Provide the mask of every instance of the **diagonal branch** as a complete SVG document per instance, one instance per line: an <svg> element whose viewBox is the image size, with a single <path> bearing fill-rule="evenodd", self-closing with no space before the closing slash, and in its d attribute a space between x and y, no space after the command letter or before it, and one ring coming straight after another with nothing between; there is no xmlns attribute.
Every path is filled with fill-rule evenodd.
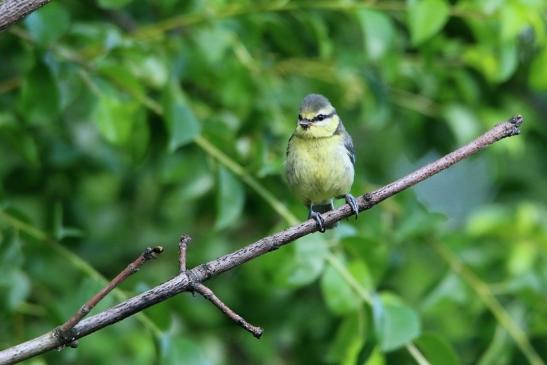
<svg viewBox="0 0 547 365"><path fill-rule="evenodd" d="M147 291L129 299L115 306L82 321L73 328L74 339L78 339L119 321L167 299L179 293L192 290L193 286L240 265L252 259L274 250L303 236L317 231L315 220L308 220L302 223L261 239L236 251L183 272L171 279ZM497 141L520 133L519 127L523 122L522 116L516 116L507 121L500 123L476 139L464 146L392 183L357 198L359 211L367 210L386 199L438 173ZM10 348L0 351L0 364L9 364L21 361L61 346L66 345L51 331L41 336ZM325 225L330 225L353 214L348 204L337 209L324 214Z"/></svg>
<svg viewBox="0 0 547 365"><path fill-rule="evenodd" d="M259 338L263 335L263 328L255 326L249 323L242 317L235 312L224 303L215 295L213 291L203 284L198 283L193 286L193 289L220 309L222 312L236 323L252 334L254 337Z"/></svg>
<svg viewBox="0 0 547 365"><path fill-rule="evenodd" d="M4 30L12 24L18 21L27 15L45 5L51 1L49 0L5 0L0 2L0 31Z"/></svg>
<svg viewBox="0 0 547 365"><path fill-rule="evenodd" d="M150 260L155 258L163 252L163 247L159 246L146 248L141 255L131 263L81 307L72 317L57 329L57 336L61 337L63 341L70 342L69 346L73 346L72 330L76 324L80 322L102 299L122 282L130 276L138 271L143 264Z"/></svg>
<svg viewBox="0 0 547 365"><path fill-rule="evenodd" d="M263 328L252 325L230 308L219 298L215 295L213 291L198 281L191 286L190 291L198 293L217 307L234 322L242 327L253 335L254 337L259 338L262 336ZM179 240L179 273L186 273L186 260L187 246L191 241L191 237L184 233Z"/></svg>

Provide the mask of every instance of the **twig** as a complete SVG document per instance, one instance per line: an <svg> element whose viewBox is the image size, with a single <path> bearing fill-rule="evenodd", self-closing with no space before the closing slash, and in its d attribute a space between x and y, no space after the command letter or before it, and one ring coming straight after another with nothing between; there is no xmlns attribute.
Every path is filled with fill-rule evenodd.
<svg viewBox="0 0 547 365"><path fill-rule="evenodd" d="M132 262L113 279L80 308L73 316L56 330L56 334L63 342L63 344L68 344L73 347L78 346L76 345L74 335L71 330L109 293L132 274L138 271L143 264L156 257L163 252L163 247L159 246L146 248L140 256Z"/></svg>
<svg viewBox="0 0 547 365"><path fill-rule="evenodd" d="M151 306L184 291L190 290L192 286L224 272L306 235L317 231L315 220L308 220L300 224L261 239L236 251L188 270L165 282L151 289L102 312L83 320L74 327L75 339L80 338L126 318ZM475 153L500 139L520 134L519 126L524 122L522 116L517 116L497 125L473 141L451 153L394 182L357 198L359 211L367 210L384 200L444 170L459 161ZM63 344L58 337L54 336L53 331L36 338L4 350L0 352L0 364L11 364L37 355L44 352L54 349ZM335 222L352 215L351 209L347 204L323 215L326 225L330 225Z"/></svg>
<svg viewBox="0 0 547 365"><path fill-rule="evenodd" d="M249 323L243 318L232 310L215 295L213 291L201 283L193 284L193 289L216 306L226 315L236 323L252 334L254 337L259 338L263 335L263 328L255 326Z"/></svg>
<svg viewBox="0 0 547 365"><path fill-rule="evenodd" d="M252 334L255 338L260 338L263 332L263 328L252 325L225 304L221 299L217 297L211 289L199 282L194 282L187 291L197 292L216 306L226 315L236 323ZM186 271L186 260L187 246L191 241L191 237L184 233L179 240L179 270L181 274L187 273L190 277L191 274Z"/></svg>
<svg viewBox="0 0 547 365"><path fill-rule="evenodd" d="M1 31L30 13L47 4L51 0L4 0L2 3L0 0L0 31Z"/></svg>
<svg viewBox="0 0 547 365"><path fill-rule="evenodd" d="M187 245L191 242L191 238L188 234L183 234L180 239L179 242L179 273L182 273L186 271L186 257Z"/></svg>

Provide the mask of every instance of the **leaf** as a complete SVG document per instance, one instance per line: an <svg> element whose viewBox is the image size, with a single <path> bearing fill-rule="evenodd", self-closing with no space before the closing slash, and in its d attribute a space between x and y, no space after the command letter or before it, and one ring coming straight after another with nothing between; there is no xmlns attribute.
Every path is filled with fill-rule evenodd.
<svg viewBox="0 0 547 365"><path fill-rule="evenodd" d="M100 74L105 76L109 79L113 81L116 85L121 85L123 89L128 91L133 95L145 95L144 87L125 65L108 60L104 60L96 66Z"/></svg>
<svg viewBox="0 0 547 365"><path fill-rule="evenodd" d="M358 359L359 354L365 342L364 326L360 322L364 321L363 315L358 313L351 313L349 316L345 317L337 329L335 336L328 349L326 356L329 363L348 364L356 364Z"/></svg>
<svg viewBox="0 0 547 365"><path fill-rule="evenodd" d="M23 82L19 99L19 110L27 121L34 124L46 124L53 123L60 113L60 101L59 92L56 84L51 74L50 70L40 62L27 76Z"/></svg>
<svg viewBox="0 0 547 365"><path fill-rule="evenodd" d="M210 365L213 363L208 360L203 351L201 346L199 346L194 342L183 337L169 334L161 336L159 343L161 364L168 365L174 365L182 363L196 365Z"/></svg>
<svg viewBox="0 0 547 365"><path fill-rule="evenodd" d="M28 165L29 168L37 168L40 164L40 156L37 144L33 135L29 131L25 129L23 125L13 123L15 124L7 126L4 128L0 127L0 131L5 135L8 142L11 146L13 154L18 153L25 161Z"/></svg>
<svg viewBox="0 0 547 365"><path fill-rule="evenodd" d="M500 8L500 14L501 32L499 32L500 39L502 42L513 41L524 28L529 25L528 17L526 13L528 9L517 3L508 2Z"/></svg>
<svg viewBox="0 0 547 365"><path fill-rule="evenodd" d="M446 340L436 335L429 333L425 333L414 342L431 365L458 365L460 362L454 350Z"/></svg>
<svg viewBox="0 0 547 365"><path fill-rule="evenodd" d="M241 182L230 172L223 167L219 167L218 176L217 213L217 219L215 225L215 229L223 229L233 224L240 216L243 208L245 197L245 192Z"/></svg>
<svg viewBox="0 0 547 365"><path fill-rule="evenodd" d="M420 326L419 317L413 309L402 303L400 299L393 295L384 293L379 297L375 297L372 304L374 325L376 337L382 351L386 352L395 350L407 344L420 335Z"/></svg>
<svg viewBox="0 0 547 365"><path fill-rule="evenodd" d="M514 348L512 347L514 346L511 338L507 332L502 326L498 324L495 330L494 336L485 352L484 351L482 355L477 363L479 365L499 365L500 363L509 364L513 355Z"/></svg>
<svg viewBox="0 0 547 365"><path fill-rule="evenodd" d="M543 47L542 51L537 54L533 60L530 66L530 71L528 77L528 83L530 87L538 91L547 91L547 67L544 66L547 65L547 47Z"/></svg>
<svg viewBox="0 0 547 365"><path fill-rule="evenodd" d="M319 236L308 235L299 239L295 244L294 259L291 264L284 268L288 274L286 282L293 287L303 286L308 285L317 279L323 271L325 258L328 250L327 243L323 237Z"/></svg>
<svg viewBox="0 0 547 365"><path fill-rule="evenodd" d="M13 232L7 232L5 235L0 233L0 266L5 270L9 268L13 268L20 267L23 262L24 254L23 255L22 244L20 238L18 234Z"/></svg>
<svg viewBox="0 0 547 365"><path fill-rule="evenodd" d="M443 116L447 121L457 139L459 144L467 142L477 135L479 130L480 122L472 110L464 105L455 103L448 103L442 111Z"/></svg>
<svg viewBox="0 0 547 365"><path fill-rule="evenodd" d="M132 0L98 0L98 4L101 8L108 9L118 9L123 7L132 2Z"/></svg>
<svg viewBox="0 0 547 365"><path fill-rule="evenodd" d="M30 293L31 286L30 281L26 274L22 271L18 269L11 269L3 272L0 278L0 289L4 293L0 299L0 308L4 306L8 309L12 310L18 307L27 298Z"/></svg>
<svg viewBox="0 0 547 365"><path fill-rule="evenodd" d="M136 121L144 115L142 108L134 100L126 100L125 96L117 91L107 84L102 84L101 93L94 109L94 116L95 122L102 136L111 143L120 146L129 145L133 134Z"/></svg>
<svg viewBox="0 0 547 365"><path fill-rule="evenodd" d="M232 46L234 37L231 29L218 22L214 22L206 26L201 27L192 33L196 44L200 49L206 61L211 64L215 64L221 61L225 54Z"/></svg>
<svg viewBox="0 0 547 365"><path fill-rule="evenodd" d="M509 41L502 44L499 53L499 57L498 72L495 79L496 82L503 82L509 79L513 74L516 69L518 62L518 54L517 45L515 41Z"/></svg>
<svg viewBox="0 0 547 365"><path fill-rule="evenodd" d="M375 347L370 355L367 359L364 365L384 365L386 364L386 360L384 355L380 350L378 347Z"/></svg>
<svg viewBox="0 0 547 365"><path fill-rule="evenodd" d="M165 120L169 135L169 150L174 151L179 147L189 143L201 133L201 125L187 104L180 88L176 83L172 83L167 89L167 93L164 96L164 104Z"/></svg>
<svg viewBox="0 0 547 365"><path fill-rule="evenodd" d="M365 9L362 9L355 12L360 22L364 35L366 52L368 57L373 60L376 60L382 57L389 49L393 41L394 35L394 28L391 19L384 13L377 11Z"/></svg>
<svg viewBox="0 0 547 365"><path fill-rule="evenodd" d="M450 9L445 0L416 0L409 2L408 8L408 24L411 36L411 43L416 46L435 35L444 25L448 19Z"/></svg>
<svg viewBox="0 0 547 365"><path fill-rule="evenodd" d="M356 293L342 276L330 265L325 271L321 280L321 289L328 308L335 314L344 314L353 311L362 303L363 299ZM347 266L352 275L364 288L369 289L372 287L372 280L365 263L361 261L356 261Z"/></svg>
<svg viewBox="0 0 547 365"><path fill-rule="evenodd" d="M57 202L54 206L53 211L53 234L56 240L61 240L65 238L76 237L81 237L83 233L82 231L76 228L70 227L65 227L63 223L63 208L61 203Z"/></svg>
<svg viewBox="0 0 547 365"><path fill-rule="evenodd" d="M56 2L54 2L32 13L25 18L24 23L29 32L32 39L40 45L45 46L52 44L68 31L70 24L70 20L69 13L65 10L63 6Z"/></svg>

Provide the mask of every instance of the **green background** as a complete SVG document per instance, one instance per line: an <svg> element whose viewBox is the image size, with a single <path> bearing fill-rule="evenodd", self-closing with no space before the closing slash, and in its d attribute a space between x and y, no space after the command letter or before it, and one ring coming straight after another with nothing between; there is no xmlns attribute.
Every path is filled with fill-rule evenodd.
<svg viewBox="0 0 547 365"><path fill-rule="evenodd" d="M0 33L0 349L46 332L67 319L82 303L149 245L162 244L166 252L134 275L100 305L100 310L173 277L177 271L177 240L183 232L194 237L188 253L189 267L215 258L304 219L307 210L289 194L282 175L286 143L294 128L299 102L309 92L322 93L333 102L355 142L357 160L354 196L373 190L462 145L494 125L518 113L526 118L520 136L504 140L466 161L322 235L316 233L219 276L207 283L227 304L252 323L266 329L260 341L231 322L203 298L185 293L81 340L79 348L51 352L26 362L30 364L487 364L542 364L547 358L547 162L547 92L546 3L542 0L298 1L103 0L80 2L57 0Z"/></svg>

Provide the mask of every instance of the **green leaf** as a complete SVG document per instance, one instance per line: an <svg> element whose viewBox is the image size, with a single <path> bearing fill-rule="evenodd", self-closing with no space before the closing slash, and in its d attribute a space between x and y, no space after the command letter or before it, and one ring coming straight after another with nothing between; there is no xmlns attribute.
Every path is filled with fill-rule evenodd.
<svg viewBox="0 0 547 365"><path fill-rule="evenodd" d="M54 2L32 13L25 18L24 23L29 32L32 39L39 44L45 46L52 44L68 31L70 24L70 19L69 14L58 2Z"/></svg>
<svg viewBox="0 0 547 365"><path fill-rule="evenodd" d="M436 33L440 31L448 19L450 9L445 0L417 0L409 2L408 8L408 24L411 36L411 43L416 46L435 35Z"/></svg>
<svg viewBox="0 0 547 365"><path fill-rule="evenodd" d="M123 7L132 2L132 0L98 0L98 4L101 8L108 9L118 9Z"/></svg>
<svg viewBox="0 0 547 365"><path fill-rule="evenodd" d="M500 9L501 32L499 34L501 42L513 41L524 28L529 25L528 16L526 12L528 9L517 2L506 2Z"/></svg>
<svg viewBox="0 0 547 365"><path fill-rule="evenodd" d="M458 365L460 362L454 350L446 340L436 335L429 333L425 333L414 342L431 365Z"/></svg>
<svg viewBox="0 0 547 365"><path fill-rule="evenodd" d="M518 62L518 56L517 43L513 41L509 41L504 43L500 46L499 57L498 72L495 81L499 82L503 82L507 80L512 76L516 69Z"/></svg>
<svg viewBox="0 0 547 365"><path fill-rule="evenodd" d="M101 93L95 106L94 115L95 122L102 136L111 143L120 146L128 145L131 139L136 121L144 115L138 103L126 97L118 92L109 85L104 84L101 89Z"/></svg>
<svg viewBox="0 0 547 365"><path fill-rule="evenodd" d="M397 297L390 294L385 293L378 297L373 298L373 317L376 336L381 349L385 352L395 350L407 344L420 335L420 325L419 318L415 311L406 305Z"/></svg>
<svg viewBox="0 0 547 365"><path fill-rule="evenodd" d="M358 359L359 354L365 342L364 323L364 315L361 313L351 313L349 316L345 317L339 326L326 354L328 363L349 364L356 364Z"/></svg>
<svg viewBox="0 0 547 365"><path fill-rule="evenodd" d="M0 278L0 289L4 293L0 299L0 308L3 307L12 310L18 307L29 295L31 287L30 280L24 272L18 269L11 269L3 272Z"/></svg>
<svg viewBox="0 0 547 365"><path fill-rule="evenodd" d="M97 69L100 74L105 76L116 84L129 92L133 95L145 95L144 87L125 65L108 60L104 60L97 65Z"/></svg>
<svg viewBox="0 0 547 365"><path fill-rule="evenodd" d="M356 12L356 14L363 30L365 42L365 49L368 57L373 60L376 60L382 57L389 49L393 41L394 35L394 28L390 17L382 12L365 9L361 9Z"/></svg>
<svg viewBox="0 0 547 365"><path fill-rule="evenodd" d="M53 234L56 240L61 240L65 238L74 237L81 237L83 233L82 231L76 228L70 227L65 227L63 223L63 208L61 203L55 203L53 210Z"/></svg>
<svg viewBox="0 0 547 365"><path fill-rule="evenodd" d="M223 57L230 48L232 46L234 37L231 29L218 22L214 22L210 24L199 28L192 33L196 43L197 44L208 63L215 64L221 61Z"/></svg>
<svg viewBox="0 0 547 365"><path fill-rule="evenodd" d="M538 91L547 91L547 67L544 66L547 65L547 47L543 47L542 51L537 54L533 60L530 67L530 71L528 75L528 83L530 87Z"/></svg>
<svg viewBox="0 0 547 365"><path fill-rule="evenodd" d="M192 341L180 336L176 336L169 334L161 336L159 343L161 364L168 365L172 365L181 364L181 362L194 365L210 365L213 363L208 360L201 346Z"/></svg>
<svg viewBox="0 0 547 365"><path fill-rule="evenodd" d="M25 119L33 124L50 124L55 122L60 112L60 98L56 83L49 69L40 62L25 78L22 85L19 100L19 109Z"/></svg>
<svg viewBox="0 0 547 365"><path fill-rule="evenodd" d="M3 269L20 267L23 262L24 254L23 255L22 244L19 236L17 233L11 232L6 233L5 235L0 232L0 264Z"/></svg>
<svg viewBox="0 0 547 365"><path fill-rule="evenodd" d="M219 167L218 176L217 213L217 219L215 224L215 228L220 230L232 225L240 216L243 208L245 197L245 192L241 182L230 172L223 167Z"/></svg>
<svg viewBox="0 0 547 365"><path fill-rule="evenodd" d="M0 125L0 132L4 134L14 154L17 153L21 156L28 165L29 168L36 169L40 164L40 156L35 138L32 133L25 129L21 123L15 124L11 125L6 125L4 129Z"/></svg>
<svg viewBox="0 0 547 365"><path fill-rule="evenodd" d="M375 347L370 355L367 359L364 365L384 365L386 364L386 360L384 355L381 350L377 347Z"/></svg>
<svg viewBox="0 0 547 365"><path fill-rule="evenodd" d="M363 299L357 294L343 277L330 265L325 271L321 279L321 287L323 296L329 309L335 314L344 314L353 311L362 303ZM354 262L347 266L351 274L363 287L367 289L372 287L372 280L364 262Z"/></svg>
<svg viewBox="0 0 547 365"><path fill-rule="evenodd" d="M498 324L495 330L494 336L485 352L484 351L482 355L477 363L479 365L489 365L510 364L514 349L514 344L511 338L507 332L502 326Z"/></svg>
<svg viewBox="0 0 547 365"><path fill-rule="evenodd" d="M173 83L166 89L167 91L164 97L164 106L165 120L169 135L169 150L174 151L179 147L189 143L201 133L201 125L188 105L178 84Z"/></svg>
<svg viewBox="0 0 547 365"><path fill-rule="evenodd" d="M464 105L453 103L448 103L442 111L443 116L447 121L456 137L459 144L466 143L479 133L480 122L472 110Z"/></svg>
<svg viewBox="0 0 547 365"><path fill-rule="evenodd" d="M323 271L325 256L328 250L327 242L323 237L315 235L308 235L299 239L294 246L294 255L290 265L288 265L284 268L287 275L286 283L292 287L296 287L308 285L317 279Z"/></svg>

